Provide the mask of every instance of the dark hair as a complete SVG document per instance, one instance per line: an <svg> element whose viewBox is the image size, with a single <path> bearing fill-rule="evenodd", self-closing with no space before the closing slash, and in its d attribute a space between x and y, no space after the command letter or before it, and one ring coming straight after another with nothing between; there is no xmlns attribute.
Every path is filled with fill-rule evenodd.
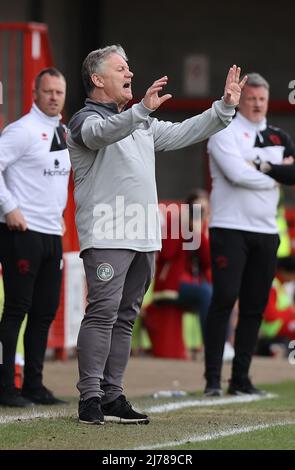
<svg viewBox="0 0 295 470"><path fill-rule="evenodd" d="M205 198L207 198L208 200L209 195L207 191L205 189L197 188L191 191L186 198L185 201L186 204L192 205L196 199Z"/></svg>
<svg viewBox="0 0 295 470"><path fill-rule="evenodd" d="M279 258L277 260L277 268L285 271L290 273L294 273L295 271L295 257L294 255L290 255L290 256Z"/></svg>
<svg viewBox="0 0 295 470"><path fill-rule="evenodd" d="M57 69L53 67L49 67L41 70L37 76L35 78L35 88L37 91L40 86L40 83L42 78L45 74L49 74L50 76L61 77L65 79L62 73Z"/></svg>
<svg viewBox="0 0 295 470"><path fill-rule="evenodd" d="M195 214L194 211L194 205L196 200L202 198L207 198L207 200L209 196L207 191L205 190L200 188L196 188L191 191L188 195L185 200L185 203L188 204L189 208L189 217L190 219L199 218L199 213ZM201 207L201 212L202 214L203 210Z"/></svg>

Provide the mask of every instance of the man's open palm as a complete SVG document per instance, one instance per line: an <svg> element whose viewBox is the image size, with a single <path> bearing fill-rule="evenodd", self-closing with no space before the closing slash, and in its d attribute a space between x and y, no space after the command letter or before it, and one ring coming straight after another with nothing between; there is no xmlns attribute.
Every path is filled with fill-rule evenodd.
<svg viewBox="0 0 295 470"><path fill-rule="evenodd" d="M229 105L237 106L240 100L241 92L247 80L247 75L240 81L240 76L241 68L233 65L229 70L226 80L224 92L224 102Z"/></svg>

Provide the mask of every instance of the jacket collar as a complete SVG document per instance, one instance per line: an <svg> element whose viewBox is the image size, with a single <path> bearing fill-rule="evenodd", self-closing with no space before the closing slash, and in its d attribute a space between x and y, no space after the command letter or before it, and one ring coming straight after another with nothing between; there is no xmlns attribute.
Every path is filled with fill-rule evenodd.
<svg viewBox="0 0 295 470"><path fill-rule="evenodd" d="M113 102L107 103L103 103L97 102L89 98L88 97L85 101L85 105L89 108L96 110L97 108L101 108L102 107L114 113L119 113L118 109L117 104Z"/></svg>
<svg viewBox="0 0 295 470"><path fill-rule="evenodd" d="M32 107L30 111L31 114L37 116L37 117L53 127L57 127L59 126L59 122L61 118L61 116L60 114L56 116L49 116L42 112L38 106L35 104L37 103L33 103Z"/></svg>
<svg viewBox="0 0 295 470"><path fill-rule="evenodd" d="M267 122L266 118L263 118L260 122L256 123L249 120L245 117L239 112L237 112L236 115L236 117L243 125L248 127L248 128L253 130L256 131L256 132L265 130L267 126Z"/></svg>

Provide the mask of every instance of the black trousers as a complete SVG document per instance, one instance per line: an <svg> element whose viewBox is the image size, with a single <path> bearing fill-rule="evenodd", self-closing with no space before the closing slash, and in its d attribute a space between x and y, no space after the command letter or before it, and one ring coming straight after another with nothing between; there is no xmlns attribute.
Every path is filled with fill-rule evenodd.
<svg viewBox="0 0 295 470"><path fill-rule="evenodd" d="M24 388L39 388L42 384L42 377L43 365L47 342L49 328L54 318L59 302L62 274L62 248L61 237L56 235L49 235L29 230L24 232L16 231L9 231L5 224L0 223L0 259L2 266L5 298L3 313L0 324L0 339L3 349L3 363L0 367L0 389L13 386L14 382L14 373L15 355L18 336L21 324L26 314L28 314L27 323L24 338L25 361L24 372Z"/></svg>
<svg viewBox="0 0 295 470"><path fill-rule="evenodd" d="M269 292L276 269L276 255L279 243L279 236L275 234L268 234L220 228L211 228L210 233L210 239L213 285L213 294L206 324L205 347L205 377L209 383L219 383L221 377L222 359L229 318L235 302L239 298L239 318L235 338L235 355L232 368L232 381L243 381L248 375L252 356L255 349L258 333L264 310L268 300Z"/></svg>

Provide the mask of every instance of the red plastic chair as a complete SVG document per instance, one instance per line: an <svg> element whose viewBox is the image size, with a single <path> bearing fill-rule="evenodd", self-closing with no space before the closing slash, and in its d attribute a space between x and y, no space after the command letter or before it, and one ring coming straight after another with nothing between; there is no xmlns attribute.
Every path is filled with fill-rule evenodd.
<svg viewBox="0 0 295 470"><path fill-rule="evenodd" d="M150 304L145 308L144 323L149 335L152 345L152 354L157 357L180 359L188 359L188 356L183 337L182 322L183 309L177 306L171 305L163 305L159 306L154 304Z"/></svg>

